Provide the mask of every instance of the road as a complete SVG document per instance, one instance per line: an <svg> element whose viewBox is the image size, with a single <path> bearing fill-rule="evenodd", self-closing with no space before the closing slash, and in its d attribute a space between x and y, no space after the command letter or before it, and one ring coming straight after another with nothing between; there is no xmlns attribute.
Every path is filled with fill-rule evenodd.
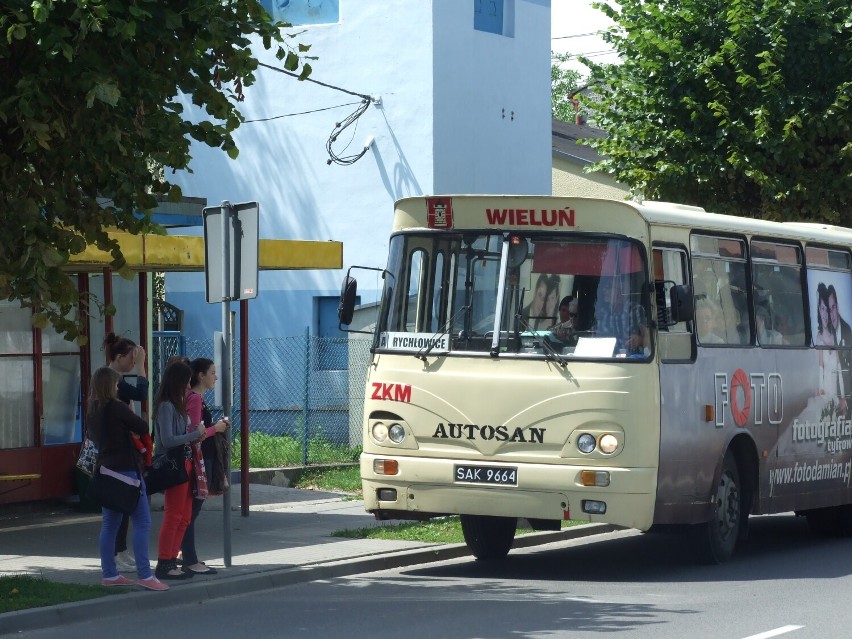
<svg viewBox="0 0 852 639"><path fill-rule="evenodd" d="M95 639L113 637L249 637L253 639L289 637L395 637L433 639L595 637L611 633L628 638L681 639L686 637L740 639L852 637L847 611L852 594L852 540L813 538L802 520L788 515L756 518L748 545L723 566L695 566L688 548L673 537L628 531L512 552L505 562L487 564L463 559L292 586L267 592L130 615L63 628L63 635ZM36 639L58 636L59 628L16 635Z"/></svg>

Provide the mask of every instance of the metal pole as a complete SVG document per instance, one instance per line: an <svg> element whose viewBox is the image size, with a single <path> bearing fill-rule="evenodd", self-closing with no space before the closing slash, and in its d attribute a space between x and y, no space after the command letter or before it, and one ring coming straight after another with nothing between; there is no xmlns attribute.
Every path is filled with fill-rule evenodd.
<svg viewBox="0 0 852 639"><path fill-rule="evenodd" d="M220 374L222 378L223 400L223 410L225 416L231 417L233 392L231 363L232 347L230 312L230 302L232 295L230 277L230 257L231 251L229 231L230 227L232 210L229 202L223 201L221 205L221 229L223 246L222 265L222 309L223 345L222 370ZM223 553L225 566L230 568L232 564L231 547L231 502L230 485L231 467L229 455L226 462L225 475L229 480L223 494ZM228 441L232 442L230 425L225 432Z"/></svg>
<svg viewBox="0 0 852 639"><path fill-rule="evenodd" d="M241 351L240 370L240 421L241 429L240 433L241 441L241 515L245 517L249 516L250 501L249 496L249 435L250 431L249 414L249 327L248 300L243 299L239 301L240 313L240 347Z"/></svg>
<svg viewBox="0 0 852 639"><path fill-rule="evenodd" d="M310 327L306 327L305 334L305 357L303 409L303 442L302 459L303 465L307 465L308 461L309 418L309 397L310 367L310 351L311 347L310 338Z"/></svg>

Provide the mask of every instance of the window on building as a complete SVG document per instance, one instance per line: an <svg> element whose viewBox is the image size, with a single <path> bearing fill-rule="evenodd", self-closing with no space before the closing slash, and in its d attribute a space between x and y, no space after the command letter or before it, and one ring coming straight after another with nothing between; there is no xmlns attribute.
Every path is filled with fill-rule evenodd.
<svg viewBox="0 0 852 639"><path fill-rule="evenodd" d="M339 0L260 0L260 3L274 21L286 22L293 25L310 25L335 23L339 22Z"/></svg>
<svg viewBox="0 0 852 639"><path fill-rule="evenodd" d="M492 33L499 35L504 35L504 0L473 0L474 8L474 29L480 31Z"/></svg>

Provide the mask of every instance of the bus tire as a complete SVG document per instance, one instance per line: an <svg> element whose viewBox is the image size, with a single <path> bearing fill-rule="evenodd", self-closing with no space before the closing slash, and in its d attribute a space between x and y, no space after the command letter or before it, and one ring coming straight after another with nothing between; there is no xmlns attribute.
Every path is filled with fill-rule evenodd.
<svg viewBox="0 0 852 639"><path fill-rule="evenodd" d="M495 560L504 559L508 553L513 543L517 522L517 518L474 515L461 515L460 518L463 535L466 543L471 552L477 560Z"/></svg>
<svg viewBox="0 0 852 639"><path fill-rule="evenodd" d="M740 473L733 453L729 452L725 455L713 498L713 503L710 521L697 526L698 542L698 549L700 557L705 563L718 564L725 562L733 555L744 516L743 511L742 488L740 482Z"/></svg>

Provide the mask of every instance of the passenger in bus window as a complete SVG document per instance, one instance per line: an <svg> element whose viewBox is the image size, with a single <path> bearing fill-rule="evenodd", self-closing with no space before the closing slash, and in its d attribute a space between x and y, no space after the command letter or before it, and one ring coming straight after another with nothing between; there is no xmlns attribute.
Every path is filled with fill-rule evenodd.
<svg viewBox="0 0 852 639"><path fill-rule="evenodd" d="M759 344L766 345L777 345L784 344L784 340L782 334L772 328L771 315L768 309L764 305L757 306L755 315L758 339Z"/></svg>
<svg viewBox="0 0 852 639"><path fill-rule="evenodd" d="M717 306L711 301L705 298L698 301L696 312L696 317L697 331L699 342L703 344L721 344L726 342L718 333L720 332L720 312Z"/></svg>
<svg viewBox="0 0 852 639"><path fill-rule="evenodd" d="M602 278L599 284L595 304L595 321L593 330L597 336L616 337L616 353L630 355L650 355L650 334L645 309L639 304L630 303L622 291L623 287L613 280Z"/></svg>

